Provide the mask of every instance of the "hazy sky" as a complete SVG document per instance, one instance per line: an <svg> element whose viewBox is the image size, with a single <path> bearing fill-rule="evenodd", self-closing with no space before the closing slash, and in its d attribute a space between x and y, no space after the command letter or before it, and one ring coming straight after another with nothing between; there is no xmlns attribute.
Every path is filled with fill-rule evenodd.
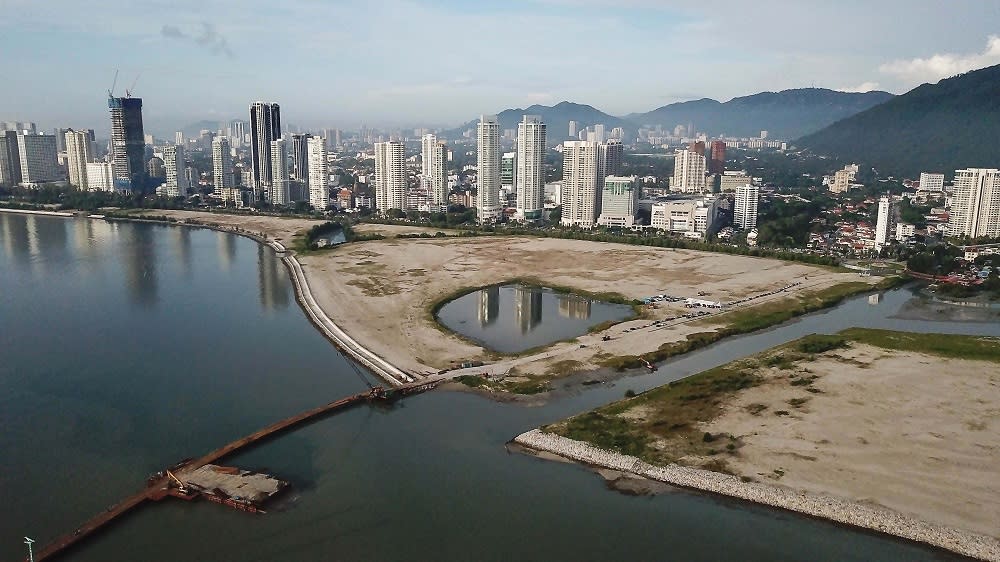
<svg viewBox="0 0 1000 562"><path fill-rule="evenodd" d="M613 0L506 0L502 2L398 0L232 0L0 0L0 120L33 120L44 126L107 127L106 93L118 68L118 95L139 75L135 95L143 98L146 129L162 135L198 119L246 118L250 101L259 99L281 103L283 122L306 126L411 125L454 125L486 112L564 100L586 103L613 114L646 111L676 101L709 97L721 100L762 91L811 86L850 90L882 89L896 93L967 70L1000 63L1000 2L993 0Z"/></svg>

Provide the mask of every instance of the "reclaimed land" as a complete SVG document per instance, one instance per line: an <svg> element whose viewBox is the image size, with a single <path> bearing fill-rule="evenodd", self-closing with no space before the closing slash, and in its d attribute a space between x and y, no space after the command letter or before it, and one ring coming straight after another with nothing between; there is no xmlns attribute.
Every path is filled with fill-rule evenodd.
<svg viewBox="0 0 1000 562"><path fill-rule="evenodd" d="M812 335L542 428L517 440L521 444L594 465L621 470L621 463L634 463L633 473L675 484L732 496L884 532L983 559L1000 560L1000 478L996 470L1000 454L1000 338L900 332L855 328L833 335Z"/></svg>

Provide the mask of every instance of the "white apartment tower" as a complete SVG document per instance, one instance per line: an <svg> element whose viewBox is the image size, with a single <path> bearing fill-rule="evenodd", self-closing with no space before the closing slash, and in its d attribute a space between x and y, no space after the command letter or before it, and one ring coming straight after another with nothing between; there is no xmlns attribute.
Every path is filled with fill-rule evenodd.
<svg viewBox="0 0 1000 562"><path fill-rule="evenodd" d="M446 162L447 162L447 144L440 142L431 147L429 157L430 164L429 173L429 179L430 201L432 206L439 210L447 210L448 198L449 191L448 186Z"/></svg>
<svg viewBox="0 0 1000 562"><path fill-rule="evenodd" d="M329 207L330 203L328 184L329 175L326 142L323 137L310 137L307 142L307 154L309 201L315 210L324 211Z"/></svg>
<svg viewBox="0 0 1000 562"><path fill-rule="evenodd" d="M271 142L271 158L272 180L271 204L278 206L283 206L288 205L290 201L289 190L289 159L285 139L278 139Z"/></svg>
<svg viewBox="0 0 1000 562"><path fill-rule="evenodd" d="M1000 169L971 169L956 170L954 182L953 199L948 228L949 236L990 237L1000 237Z"/></svg>
<svg viewBox="0 0 1000 562"><path fill-rule="evenodd" d="M105 191L109 192L114 191L114 177L112 164L104 162L91 162L86 164L87 184L88 191Z"/></svg>
<svg viewBox="0 0 1000 562"><path fill-rule="evenodd" d="M874 237L874 248L876 252L880 252L886 246L891 239L895 230L894 210L893 200L890 195L884 195L880 198Z"/></svg>
<svg viewBox="0 0 1000 562"><path fill-rule="evenodd" d="M944 174L940 173L934 173L922 172L920 176L919 185L919 190L924 191L939 192L943 191L944 181Z"/></svg>
<svg viewBox="0 0 1000 562"><path fill-rule="evenodd" d="M670 186L670 190L686 193L702 193L706 191L705 171L706 167L706 158L694 150L684 149L676 151L674 173Z"/></svg>
<svg viewBox="0 0 1000 562"><path fill-rule="evenodd" d="M22 132L17 134L18 151L21 174L21 184L35 184L58 181L63 177L58 164L56 136Z"/></svg>
<svg viewBox="0 0 1000 562"><path fill-rule="evenodd" d="M421 139L421 153L422 175L425 185L429 185L428 179L431 177L431 155L434 148L437 144L437 137L433 134L424 134Z"/></svg>
<svg viewBox="0 0 1000 562"><path fill-rule="evenodd" d="M405 153L405 145L398 141L375 143L375 191L376 197L375 206L377 210L384 213L392 209L399 209L405 211L407 207L407 177Z"/></svg>
<svg viewBox="0 0 1000 562"><path fill-rule="evenodd" d="M499 124L496 115L482 115L477 128L477 149L478 181L476 203L480 223L494 221L500 215L501 209L499 198L501 183L500 179L501 161Z"/></svg>
<svg viewBox="0 0 1000 562"><path fill-rule="evenodd" d="M219 136L212 140L213 174L214 190L216 194L220 194L223 189L234 187L234 182L232 156L229 139L225 137Z"/></svg>
<svg viewBox="0 0 1000 562"><path fill-rule="evenodd" d="M527 222L537 221L543 219L544 203L546 126L539 116L525 115L518 126L516 158L515 165L516 219Z"/></svg>
<svg viewBox="0 0 1000 562"><path fill-rule="evenodd" d="M602 182L598 180L600 167L598 143L587 141L565 141L563 145L563 169L561 201L562 205L562 213L561 224L569 226L593 227L600 212L599 190Z"/></svg>
<svg viewBox="0 0 1000 562"><path fill-rule="evenodd" d="M734 225L743 230L750 230L756 228L759 202L759 187L749 183L736 187L735 193L734 212Z"/></svg>
<svg viewBox="0 0 1000 562"><path fill-rule="evenodd" d="M65 132L65 139L69 180L70 184L81 190L88 190L86 164L93 160L92 146L89 135L84 131L75 131L71 129Z"/></svg>
<svg viewBox="0 0 1000 562"><path fill-rule="evenodd" d="M604 180L604 184L601 190L601 201L600 214L597 224L605 226L630 227L634 226L639 190L636 176L625 177L613 175L609 175Z"/></svg>
<svg viewBox="0 0 1000 562"><path fill-rule="evenodd" d="M164 195L168 197L186 197L188 193L188 189L189 185L187 176L185 172L184 151L183 147L176 145L169 145L163 149L163 158L166 175L166 180L164 184Z"/></svg>

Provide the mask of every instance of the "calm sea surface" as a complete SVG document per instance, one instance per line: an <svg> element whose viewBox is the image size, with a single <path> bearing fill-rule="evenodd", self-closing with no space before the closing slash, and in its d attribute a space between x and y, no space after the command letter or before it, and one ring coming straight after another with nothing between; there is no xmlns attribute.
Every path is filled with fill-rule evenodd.
<svg viewBox="0 0 1000 562"><path fill-rule="evenodd" d="M286 272L271 250L246 239L208 230L0 213L0 499L0 561L24 556L23 535L45 542L140 488L148 474L186 457L196 456L280 418L365 388L340 354L314 330L296 304ZM292 482L295 490L266 515L252 516L209 503L168 500L143 508L65 557L80 561L377 560L913 560L942 559L942 555L913 545L743 503L683 492L651 497L632 497L608 491L600 479L584 468L508 453L503 445L516 434L621 397L626 389L643 390L814 331L834 331L853 325L1000 335L997 325L904 321L888 318L912 296L903 290L890 292L874 307L864 297L780 328L728 341L663 365L657 373L636 375L609 385L576 389L540 408L501 404L469 394L436 391L410 398L392 408L363 407L317 422L229 460L226 464L269 471Z"/></svg>

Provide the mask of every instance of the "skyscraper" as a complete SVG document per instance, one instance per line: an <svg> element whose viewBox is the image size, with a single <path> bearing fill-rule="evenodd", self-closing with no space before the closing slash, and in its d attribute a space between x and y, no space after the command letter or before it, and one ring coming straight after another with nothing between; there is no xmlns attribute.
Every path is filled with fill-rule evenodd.
<svg viewBox="0 0 1000 562"><path fill-rule="evenodd" d="M235 120L231 123L230 130L230 142L231 146L238 148L242 146L246 141L246 130L247 122L240 120Z"/></svg>
<svg viewBox="0 0 1000 562"><path fill-rule="evenodd" d="M954 182L953 201L948 227L950 236L989 237L1000 237L1000 169L971 169L956 170Z"/></svg>
<svg viewBox="0 0 1000 562"><path fill-rule="evenodd" d="M593 126L594 130L594 140L599 143L605 142L606 138L606 129L604 124L596 124Z"/></svg>
<svg viewBox="0 0 1000 562"><path fill-rule="evenodd" d="M447 162L447 145L443 142L439 142L431 147L430 158L430 168L429 172L430 176L429 186L430 192L430 204L437 210L446 210L448 203L448 188L446 162Z"/></svg>
<svg viewBox="0 0 1000 562"><path fill-rule="evenodd" d="M426 185L430 184L426 181L430 178L431 172L431 153L433 148L437 143L437 137L433 134L426 134L421 137L421 160L422 166L421 175Z"/></svg>
<svg viewBox="0 0 1000 562"><path fill-rule="evenodd" d="M706 158L696 150L676 150L675 157L674 173L670 186L670 190L688 193L701 193L706 190L705 171Z"/></svg>
<svg viewBox="0 0 1000 562"><path fill-rule="evenodd" d="M603 188L600 195L601 199L601 207L598 224L606 226L631 227L635 224L635 217L637 206L639 190L636 176L630 176L626 177L610 175L605 178Z"/></svg>
<svg viewBox="0 0 1000 562"><path fill-rule="evenodd" d="M255 102L250 105L251 151L251 166L253 182L252 188L254 201L270 198L270 189L272 184L271 159L271 142L281 137L280 114L279 105L275 103Z"/></svg>
<svg viewBox="0 0 1000 562"><path fill-rule="evenodd" d="M271 158L272 180L271 203L276 206L282 206L286 205L290 202L289 185L289 163L285 139L277 139L271 142ZM328 190L323 190L327 192L327 204L329 201Z"/></svg>
<svg viewBox="0 0 1000 562"><path fill-rule="evenodd" d="M540 117L525 115L519 124L516 157L516 171L515 184L517 204L515 218L527 222L537 221L543 219L544 202L546 125L542 122Z"/></svg>
<svg viewBox="0 0 1000 562"><path fill-rule="evenodd" d="M576 120L570 120L568 124L568 134L569 138L577 138L577 130L578 126Z"/></svg>
<svg viewBox="0 0 1000 562"><path fill-rule="evenodd" d="M146 185L145 144L142 116L142 98L122 97L109 97L108 104L111 116L111 160L115 181L116 190L128 192L142 192L150 187Z"/></svg>
<svg viewBox="0 0 1000 562"><path fill-rule="evenodd" d="M90 138L86 132L69 129L64 134L64 143L66 148L69 183L81 190L88 190L86 164L94 159L91 150L92 146Z"/></svg>
<svg viewBox="0 0 1000 562"><path fill-rule="evenodd" d="M750 230L757 227L757 217L759 201L759 188L749 183L736 187L736 191L734 207L734 225L744 230Z"/></svg>
<svg viewBox="0 0 1000 562"><path fill-rule="evenodd" d="M598 173L601 166L599 162L599 143L587 141L565 141L563 145L562 210L561 224L569 226L578 226L589 228L594 226L600 210Z"/></svg>
<svg viewBox="0 0 1000 562"><path fill-rule="evenodd" d="M0 132L0 186L10 186L18 184L21 180L20 159L18 151L17 133L13 130L8 130Z"/></svg>
<svg viewBox="0 0 1000 562"><path fill-rule="evenodd" d="M895 231L894 203L891 195L884 195L880 198L874 239L875 245L875 251L880 252L888 243L891 239Z"/></svg>
<svg viewBox="0 0 1000 562"><path fill-rule="evenodd" d="M18 153L20 160L21 183L34 184L57 181L64 179L58 165L55 135L42 135L31 133L21 133L17 134Z"/></svg>
<svg viewBox="0 0 1000 562"><path fill-rule="evenodd" d="M329 180L326 141L321 137L310 137L307 141L307 147L309 202L315 210L324 211L329 207L330 203L328 184Z"/></svg>
<svg viewBox="0 0 1000 562"><path fill-rule="evenodd" d="M163 149L163 158L166 175L166 179L164 185L164 195L168 197L186 197L188 193L189 179L186 172L186 168L184 158L184 147L177 145L169 145Z"/></svg>
<svg viewBox="0 0 1000 562"><path fill-rule="evenodd" d="M606 142L602 143L598 146L599 156L599 170L598 179L602 182L604 177L611 175L617 176L621 175L622 171L624 156L624 148L620 140L616 139L611 139Z"/></svg>
<svg viewBox="0 0 1000 562"><path fill-rule="evenodd" d="M214 192L220 196L223 189L232 188L235 183L233 172L232 156L229 139L225 137L216 137L212 142L213 172Z"/></svg>
<svg viewBox="0 0 1000 562"><path fill-rule="evenodd" d="M716 174L722 174L725 169L726 149L726 145L725 141L719 140L711 141L711 159L709 165L709 173Z"/></svg>
<svg viewBox="0 0 1000 562"><path fill-rule="evenodd" d="M392 209L399 209L405 211L407 207L407 179L405 155L405 148L404 143L397 141L375 143L375 179L376 209L384 213Z"/></svg>
<svg viewBox="0 0 1000 562"><path fill-rule="evenodd" d="M516 161L516 152L504 152L501 157L501 167L500 176L501 188L505 189L509 192L513 192L515 187Z"/></svg>
<svg viewBox="0 0 1000 562"><path fill-rule="evenodd" d="M298 181L307 181L308 177L308 155L307 144L312 135L300 133L291 134L291 163L292 177Z"/></svg>
<svg viewBox="0 0 1000 562"><path fill-rule="evenodd" d="M482 115L477 128L477 146L478 182L476 204L480 223L494 221L500 214L501 209L499 199L500 185L500 136L499 125L496 115Z"/></svg>

